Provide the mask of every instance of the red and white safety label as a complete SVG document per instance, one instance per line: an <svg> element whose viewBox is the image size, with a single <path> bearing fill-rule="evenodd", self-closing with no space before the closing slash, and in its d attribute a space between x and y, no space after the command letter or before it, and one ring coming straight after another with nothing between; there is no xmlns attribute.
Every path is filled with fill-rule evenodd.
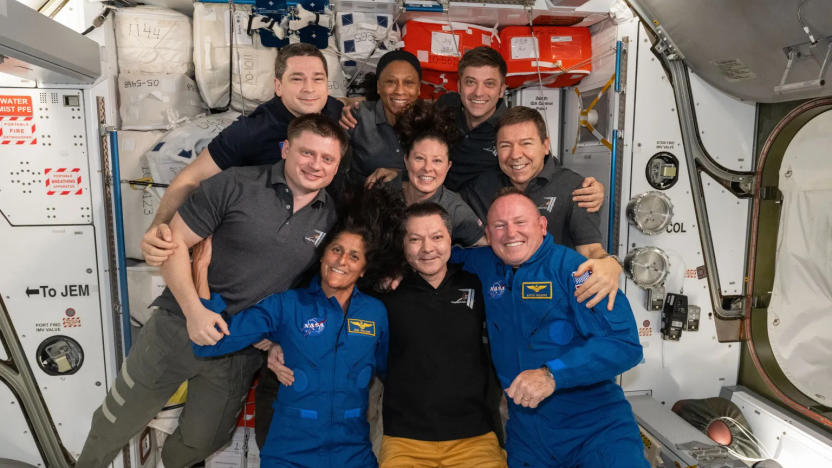
<svg viewBox="0 0 832 468"><path fill-rule="evenodd" d="M36 131L36 125L34 122L34 115L31 96L0 95L0 145L32 145L37 144Z"/></svg>
<svg viewBox="0 0 832 468"><path fill-rule="evenodd" d="M83 195L83 188L81 187L82 179L80 172L80 168L44 168L46 195L51 196Z"/></svg>

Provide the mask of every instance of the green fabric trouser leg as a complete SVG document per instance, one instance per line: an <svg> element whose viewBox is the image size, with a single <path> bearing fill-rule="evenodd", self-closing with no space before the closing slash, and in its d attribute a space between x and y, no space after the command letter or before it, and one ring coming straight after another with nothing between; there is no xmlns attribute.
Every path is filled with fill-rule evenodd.
<svg viewBox="0 0 832 468"><path fill-rule="evenodd" d="M188 395L177 430L167 439L162 451L162 460L167 468L187 467L204 459L223 445L229 440L254 374L262 361L261 352L251 349L218 358L198 359L193 354L183 315L160 308L141 330L118 376L101 406L94 413L91 428L80 457L76 464L76 468L101 468L107 466L119 452L158 412L183 381L188 380Z"/></svg>

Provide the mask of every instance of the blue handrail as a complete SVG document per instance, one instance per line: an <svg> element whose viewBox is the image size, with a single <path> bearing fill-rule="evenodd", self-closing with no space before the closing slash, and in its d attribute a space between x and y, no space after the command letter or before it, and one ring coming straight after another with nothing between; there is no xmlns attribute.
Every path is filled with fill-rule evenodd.
<svg viewBox="0 0 832 468"><path fill-rule="evenodd" d="M114 210L114 218L116 234L116 250L120 297L112 299L120 301L121 307L124 350L126 356L132 345L130 312L129 305L129 296L127 276L122 201L117 131L110 131L109 135L111 159L112 187Z"/></svg>

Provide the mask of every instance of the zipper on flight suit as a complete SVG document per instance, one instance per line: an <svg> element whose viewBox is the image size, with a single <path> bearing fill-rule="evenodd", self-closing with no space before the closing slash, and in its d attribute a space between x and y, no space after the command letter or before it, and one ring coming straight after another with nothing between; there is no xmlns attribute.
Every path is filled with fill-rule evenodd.
<svg viewBox="0 0 832 468"><path fill-rule="evenodd" d="M337 309L332 302L333 300L337 305L337 301L334 297L330 299L330 306L338 312L342 314L342 323L341 323L335 340L333 356L333 361L330 397L330 428L335 425L334 417L335 393L337 369L337 358L341 336L344 330L345 325L347 322L347 311L342 310L339 303ZM330 441L326 444L329 461L330 459L329 466L333 466L332 449ZM327 432L331 434L328 430Z"/></svg>

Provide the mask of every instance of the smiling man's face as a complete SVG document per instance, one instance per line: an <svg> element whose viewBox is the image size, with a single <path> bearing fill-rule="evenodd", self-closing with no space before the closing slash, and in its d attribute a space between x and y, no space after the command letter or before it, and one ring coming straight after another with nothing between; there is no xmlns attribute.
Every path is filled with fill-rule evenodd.
<svg viewBox="0 0 832 468"><path fill-rule="evenodd" d="M492 203L487 216L488 221L486 229L487 238L493 251L506 265L519 266L531 258L540 246L546 234L547 222L546 218L541 216L537 208L531 200L525 196L518 194L510 194L498 198Z"/></svg>

